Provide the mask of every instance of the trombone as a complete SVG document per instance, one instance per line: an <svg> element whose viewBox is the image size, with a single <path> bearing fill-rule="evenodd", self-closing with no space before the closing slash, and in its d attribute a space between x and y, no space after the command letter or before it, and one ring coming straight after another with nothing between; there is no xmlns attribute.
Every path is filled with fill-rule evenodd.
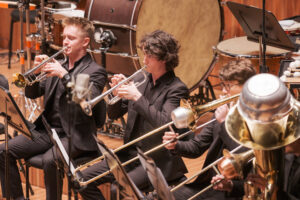
<svg viewBox="0 0 300 200"><path fill-rule="evenodd" d="M248 162L252 159L254 158L254 152L253 150L249 150L245 152L238 154L233 154L244 146L240 145L237 147L228 153L228 151L224 149L224 153L223 151L224 156L218 159L195 174L181 183L169 190L173 192L181 187L201 174L212 168L218 174L222 174L227 179L231 179L235 177L242 177L242 167ZM189 200L191 200L195 198L214 186L214 185L218 183L223 180L219 180L218 182L209 185L188 199ZM215 166L218 165L218 168Z"/></svg>
<svg viewBox="0 0 300 200"><path fill-rule="evenodd" d="M127 78L123 80L116 85L100 95L91 100L87 101L85 100L81 101L80 105L83 111L89 116L93 115L92 114L92 109L94 106L108 95L112 95L110 94L118 87L125 83L130 81L131 80L140 73L143 73L144 77L143 81L135 83L135 86L138 87L144 83L147 79L147 76L144 70L145 70L147 66L145 64L145 66L138 70L133 74ZM116 96L115 97L109 100L108 104L112 105L113 104L120 100L120 97Z"/></svg>
<svg viewBox="0 0 300 200"><path fill-rule="evenodd" d="M153 135L158 132L174 124L178 128L187 128L191 123L195 121L193 114L190 110L180 107L173 111L171 115L172 117L172 121L154 130L149 132L138 138L126 144L121 146L113 151L113 154L127 147L148 137ZM219 106L227 103L230 101L236 100L239 96L239 94L237 94L220 100L216 100L210 103L212 110ZM110 170L101 174L86 181L76 180L82 186L84 186L109 174ZM191 130L183 134L179 135L176 139L180 139L184 137L192 132L209 124L215 121L217 119L213 119L197 127L192 127ZM87 163L80 166L75 169L75 173L79 172L82 169L89 166L94 164L94 163L102 160L104 157L103 155ZM144 153L145 155L149 154L164 147L167 144L174 142L173 140L157 146ZM206 105L201 105L194 109L199 111L197 114L201 114L199 110L203 113L209 111ZM138 156L137 156L123 163L122 162L122 166L126 166L134 161L138 160ZM201 109L202 106L205 106L205 109Z"/></svg>
<svg viewBox="0 0 300 200"><path fill-rule="evenodd" d="M41 72L39 75L32 77L30 76L33 76L32 73L43 66L43 65L59 55L60 54L64 52L68 47L64 46L66 47L64 47L56 53L47 59L45 60L35 67L22 74L18 73L13 74L13 82L11 82L17 86L17 87L22 88L23 88L29 85L30 86L37 82L41 81L46 77L46 73ZM65 59L64 63L66 61L66 57Z"/></svg>

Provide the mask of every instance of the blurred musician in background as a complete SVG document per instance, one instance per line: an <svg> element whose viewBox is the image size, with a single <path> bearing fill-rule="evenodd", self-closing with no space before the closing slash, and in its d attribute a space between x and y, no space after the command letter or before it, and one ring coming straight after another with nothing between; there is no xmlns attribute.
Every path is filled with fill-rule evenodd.
<svg viewBox="0 0 300 200"><path fill-rule="evenodd" d="M180 105L180 99L188 97L188 90L184 83L175 75L173 70L179 64L178 52L179 48L177 40L171 35L163 31L157 30L143 37L140 43L140 47L144 54L144 63L147 67L147 78L146 82L137 88L132 82L121 86L115 90L114 95L118 95L122 100L113 105L108 105L108 114L111 119L116 119L128 112L127 123L124 138L124 143L131 141L146 133L171 121L171 112ZM182 179L187 170L181 158L173 155L165 149L163 149L148 155L153 158L160 169L168 181L174 181ZM127 161L137 155L136 145L142 150L146 151L160 144L163 131L147 138L117 153L121 162ZM125 167L130 177L139 189L143 189L149 187L149 181L146 173L139 162L134 163ZM114 178L112 173L90 184L81 194L84 199L104 199L100 191L96 186L108 182L113 182ZM88 168L82 172L85 178L89 179L109 170L105 160ZM115 85L125 77L119 74L112 77L111 86ZM141 81L145 78L141 73L134 81Z"/></svg>
<svg viewBox="0 0 300 200"><path fill-rule="evenodd" d="M217 108L214 114L216 120L208 125L197 135L193 138L187 141L176 141L165 146L168 149L174 154L190 158L196 158L202 155L207 149L208 151L203 167L204 168L222 156L223 149L227 149L231 151L239 145L231 139L226 130L224 122L230 107L226 104ZM252 76L257 73L249 60L238 60L230 62L220 69L219 76L222 82L223 90L224 95L229 96L240 93L242 90L243 84ZM174 191L173 193L176 199L181 200L191 197L207 186L210 185L212 178L215 174L214 170L210 169L197 177L196 180L191 183L185 185ZM228 195L224 192L211 189L194 199L226 199ZM173 139L176 137L177 133L171 132L165 132L163 139L164 143ZM235 188L232 188L231 193L235 193ZM245 151L245 148L239 151Z"/></svg>
<svg viewBox="0 0 300 200"><path fill-rule="evenodd" d="M84 114L78 104L69 104L67 96L67 83L71 80L70 76L75 76L79 73L84 73L90 75L90 81L94 83L91 92L93 97L100 95L104 87L107 77L105 69L94 62L86 50L89 44L91 35L94 29L93 24L86 19L73 17L75 18L66 18L64 22L63 41L63 46L67 48L64 53L68 57L67 61L63 64L54 59L43 66L41 70L47 74L47 78L43 80L25 88L25 93L26 97L33 98L44 96L44 111L42 115L46 118L51 127L55 129L59 136L67 152L68 152L68 139L67 134L70 133L72 138L71 153L71 157L75 159L82 157L88 154L94 154L98 155L96 142L93 136L96 132L96 127L94 119ZM20 177L16 163L16 159L24 158L27 159L35 155L43 153L43 167L45 175L45 180L47 200L56 200L61 199L62 185L62 176L57 173L57 161L59 160L56 147L54 147L42 123L41 116L34 123L35 127L33 131L35 138L31 140L21 135L9 140L9 156L10 154L9 173L10 193L14 199L24 199L23 194ZM3 152L5 144L1 144L0 147L1 152L0 157L0 170L2 189L4 193L6 187L4 177L4 157ZM43 59L49 57L45 55L35 57L35 65L39 64Z"/></svg>

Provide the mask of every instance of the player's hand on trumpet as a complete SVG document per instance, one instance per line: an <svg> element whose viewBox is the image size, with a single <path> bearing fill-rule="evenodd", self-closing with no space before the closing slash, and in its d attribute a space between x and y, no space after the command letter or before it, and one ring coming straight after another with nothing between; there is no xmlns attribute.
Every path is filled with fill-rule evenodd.
<svg viewBox="0 0 300 200"><path fill-rule="evenodd" d="M134 81L133 83L132 81L127 84L121 85L117 90L117 94L119 97L134 101L137 101L142 95L139 91L134 83Z"/></svg>
<svg viewBox="0 0 300 200"><path fill-rule="evenodd" d="M174 141L170 143L165 145L165 148L170 150L175 149L176 143L177 145L177 141L176 137L180 135L179 134L174 132L168 131L170 132L165 132L165 133L162 139L163 139L163 143L164 143L168 142L172 140Z"/></svg>
<svg viewBox="0 0 300 200"><path fill-rule="evenodd" d="M36 66L42 63L43 61L48 59L50 57L46 55L37 55L39 56L35 56L34 62L34 66ZM35 74L39 74L40 73L43 66L39 68L34 71ZM46 64L45 62L44 67Z"/></svg>
<svg viewBox="0 0 300 200"><path fill-rule="evenodd" d="M47 77L57 76L57 77L61 78L66 74L68 73L66 69L63 67L62 66L57 60L53 59L51 59L53 60L49 62L42 68L42 72L45 72L47 75Z"/></svg>
<svg viewBox="0 0 300 200"><path fill-rule="evenodd" d="M110 87L114 87L115 86L120 82L125 79L127 78L122 74L116 74L111 78L111 82L109 83ZM112 91L112 93L115 97L116 96L118 95L118 91L117 93L118 88Z"/></svg>

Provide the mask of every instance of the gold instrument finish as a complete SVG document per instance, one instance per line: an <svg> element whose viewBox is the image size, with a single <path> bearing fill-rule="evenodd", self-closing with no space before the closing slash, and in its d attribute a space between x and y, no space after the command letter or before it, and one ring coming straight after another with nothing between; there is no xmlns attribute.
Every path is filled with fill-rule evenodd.
<svg viewBox="0 0 300 200"><path fill-rule="evenodd" d="M86 115L91 116L92 114L92 108L103 99L107 96L112 94L112 92L120 86L129 82L130 81L139 74L142 73L144 76L144 78L142 82L139 82L135 83L135 86L138 87L144 83L147 79L147 78L146 74L144 70L145 70L147 66L146 65L140 69L133 74L129 77L123 80L113 87L100 95L91 100L87 101L82 101L80 104L80 105L82 109L85 113ZM109 100L108 104L113 104L120 100L120 97L117 96L110 100Z"/></svg>
<svg viewBox="0 0 300 200"><path fill-rule="evenodd" d="M300 128L299 103L290 94L288 90L278 77L270 74L259 74L252 77L245 83L237 105L230 109L225 121L225 126L228 133L235 141L249 148L254 149L255 158L254 167L254 172L267 180L267 185L265 191L260 191L250 183L246 181L245 188L246 193L243 199L270 199L274 200L277 199L275 188L281 188L283 183L284 163L284 151L283 147L297 140L300 136Z"/></svg>
<svg viewBox="0 0 300 200"><path fill-rule="evenodd" d="M172 121L154 130L147 133L140 137L135 139L128 143L119 147L113 151L115 153L130 146L165 129L174 124L178 128L186 128L195 121L194 114L191 110L191 106L185 107L179 107L172 111L171 115ZM238 94L234 96L230 97L213 101L209 103L211 109L215 109L219 106L234 100L238 98ZM178 136L177 139L180 139L197 130L215 121L217 119L213 119L197 127L192 127L191 130ZM104 156L101 156L85 164L80 166L75 169L75 173L76 173L83 169L103 160ZM81 186L86 185L110 173L110 170L104 173L90 179L86 181L77 180ZM161 144L146 152L145 151L145 156L151 153L164 147L167 143L163 143L165 144ZM135 157L130 160L122 164L123 167L138 159L138 157ZM86 104L82 106L88 106L94 104L89 104L85 101L81 102ZM206 112L211 110L207 107L201 110ZM238 150L241 146L232 151L232 153ZM200 108L206 105L201 105ZM168 143L174 142L173 141L169 141ZM107 92L111 94L111 91ZM108 95L103 93L102 95ZM95 98L99 98L99 96ZM200 114L200 112L197 113Z"/></svg>
<svg viewBox="0 0 300 200"><path fill-rule="evenodd" d="M233 101L235 101L239 98L240 94L237 94L224 98L216 100L213 101L203 105L198 106L194 108L194 112L199 116L199 115L204 113L215 109L222 105L229 103Z"/></svg>
<svg viewBox="0 0 300 200"><path fill-rule="evenodd" d="M62 49L47 59L45 60L35 67L29 70L23 74L17 73L13 74L13 82L11 82L17 86L17 87L22 88L32 85L37 82L42 81L45 77L46 79L46 74L44 73L40 73L40 74L36 76L34 73L36 70L40 68L45 64L62 53L65 52L63 51L69 47L63 47ZM66 61L65 59L64 63Z"/></svg>

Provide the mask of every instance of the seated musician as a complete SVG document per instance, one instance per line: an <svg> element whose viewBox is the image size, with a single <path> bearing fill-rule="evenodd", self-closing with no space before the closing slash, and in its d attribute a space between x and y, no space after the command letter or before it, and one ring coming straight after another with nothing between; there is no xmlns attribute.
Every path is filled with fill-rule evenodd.
<svg viewBox="0 0 300 200"><path fill-rule="evenodd" d="M115 90L114 94L122 98L122 100L112 105L108 105L108 114L110 118L116 119L128 112L127 123L124 138L124 143L127 143L171 121L171 112L180 105L180 99L188 97L188 90L184 83L174 74L174 68L179 64L178 53L179 48L178 43L173 36L163 31L157 30L143 37L140 43L140 47L144 54L144 63L147 67L147 80L137 88L133 82L120 86ZM186 168L181 158L173 155L164 148L148 155L153 158L164 175L167 181L175 181L184 178L184 173L186 173ZM159 132L141 141L118 152L117 155L122 163L130 159L137 156L136 146L143 150L144 152L160 144L163 132ZM129 176L139 189L147 188L149 184L146 172L138 161L125 167ZM97 185L114 181L114 175L110 174L88 185L88 187L80 193L84 199L104 199ZM81 172L86 179L92 178L109 170L105 161L102 161ZM112 78L111 86L115 86L119 82L125 77L119 74ZM141 82L144 78L143 74L139 74L134 81Z"/></svg>
<svg viewBox="0 0 300 200"><path fill-rule="evenodd" d="M96 132L96 127L94 119L84 114L79 105L68 103L67 94L68 89L66 85L70 80L70 76L75 76L80 73L82 73L90 75L90 81L94 83L91 92L93 97L100 95L105 85L107 77L105 69L94 62L86 50L89 44L91 35L94 29L92 23L85 19L76 17L65 19L63 24L64 28L63 33L63 46L67 48L64 53L68 57L67 61L63 64L54 59L43 66L41 70L47 74L47 78L30 86L26 86L25 91L26 97L33 98L44 96L44 111L42 114L47 120L51 127L55 129L59 136L67 152L68 152L68 136L69 132L72 139L71 152L71 158L76 159L89 154L97 153L98 150L96 142L93 136ZM34 137L33 140L21 135L9 140L9 153L10 157L9 170L9 186L5 185L4 174L4 144L0 145L1 154L0 155L0 174L2 186L2 192L5 192L5 187L9 187L12 199L24 199L23 194L20 177L16 163L16 159L26 158L27 159L38 154L43 154L43 169L44 169L47 200L56 200L61 199L62 187L62 177L58 174L56 163L59 159L56 153L56 148L51 141L42 123L41 116L35 121ZM39 64L43 59L49 57L45 55L35 57L35 65Z"/></svg>
<svg viewBox="0 0 300 200"><path fill-rule="evenodd" d="M214 116L217 120L208 125L198 134L193 138L187 141L176 141L165 145L165 147L175 154L186 157L192 158L196 158L202 155L207 149L208 151L203 167L205 167L212 163L222 156L223 149L226 149L230 151L239 146L237 143L232 140L226 131L224 122L229 109L228 105L226 104L217 108L214 114ZM230 62L220 69L219 76L222 82L224 94L228 96L240 93L245 82L248 79L257 73L249 60L239 60ZM186 184L173 192L175 198L179 200L186 199L191 197L207 186L210 185L212 178L215 174L214 170L210 169L197 177L192 183ZM209 189L209 190L200 195L196 199L227 199L227 194L225 192ZM163 139L164 143L173 139L176 137L177 133L171 132L165 132ZM239 151L244 151L247 149L243 148Z"/></svg>
<svg viewBox="0 0 300 200"><path fill-rule="evenodd" d="M285 147L285 162L284 173L283 188L279 188L277 192L277 199L294 200L299 200L300 198L300 189L299 191L300 185L300 139L299 139L294 142L290 144ZM247 180L252 182L254 186L255 186L261 189L261 191L264 191L266 186L267 186L267 179L263 178L256 174L249 174L247 178ZM222 185L217 184L214 189L221 190L226 190L228 191L232 189L231 184L226 181L227 182ZM243 185L241 185L239 191L243 191ZM219 179L219 177L215 177L215 181Z"/></svg>

